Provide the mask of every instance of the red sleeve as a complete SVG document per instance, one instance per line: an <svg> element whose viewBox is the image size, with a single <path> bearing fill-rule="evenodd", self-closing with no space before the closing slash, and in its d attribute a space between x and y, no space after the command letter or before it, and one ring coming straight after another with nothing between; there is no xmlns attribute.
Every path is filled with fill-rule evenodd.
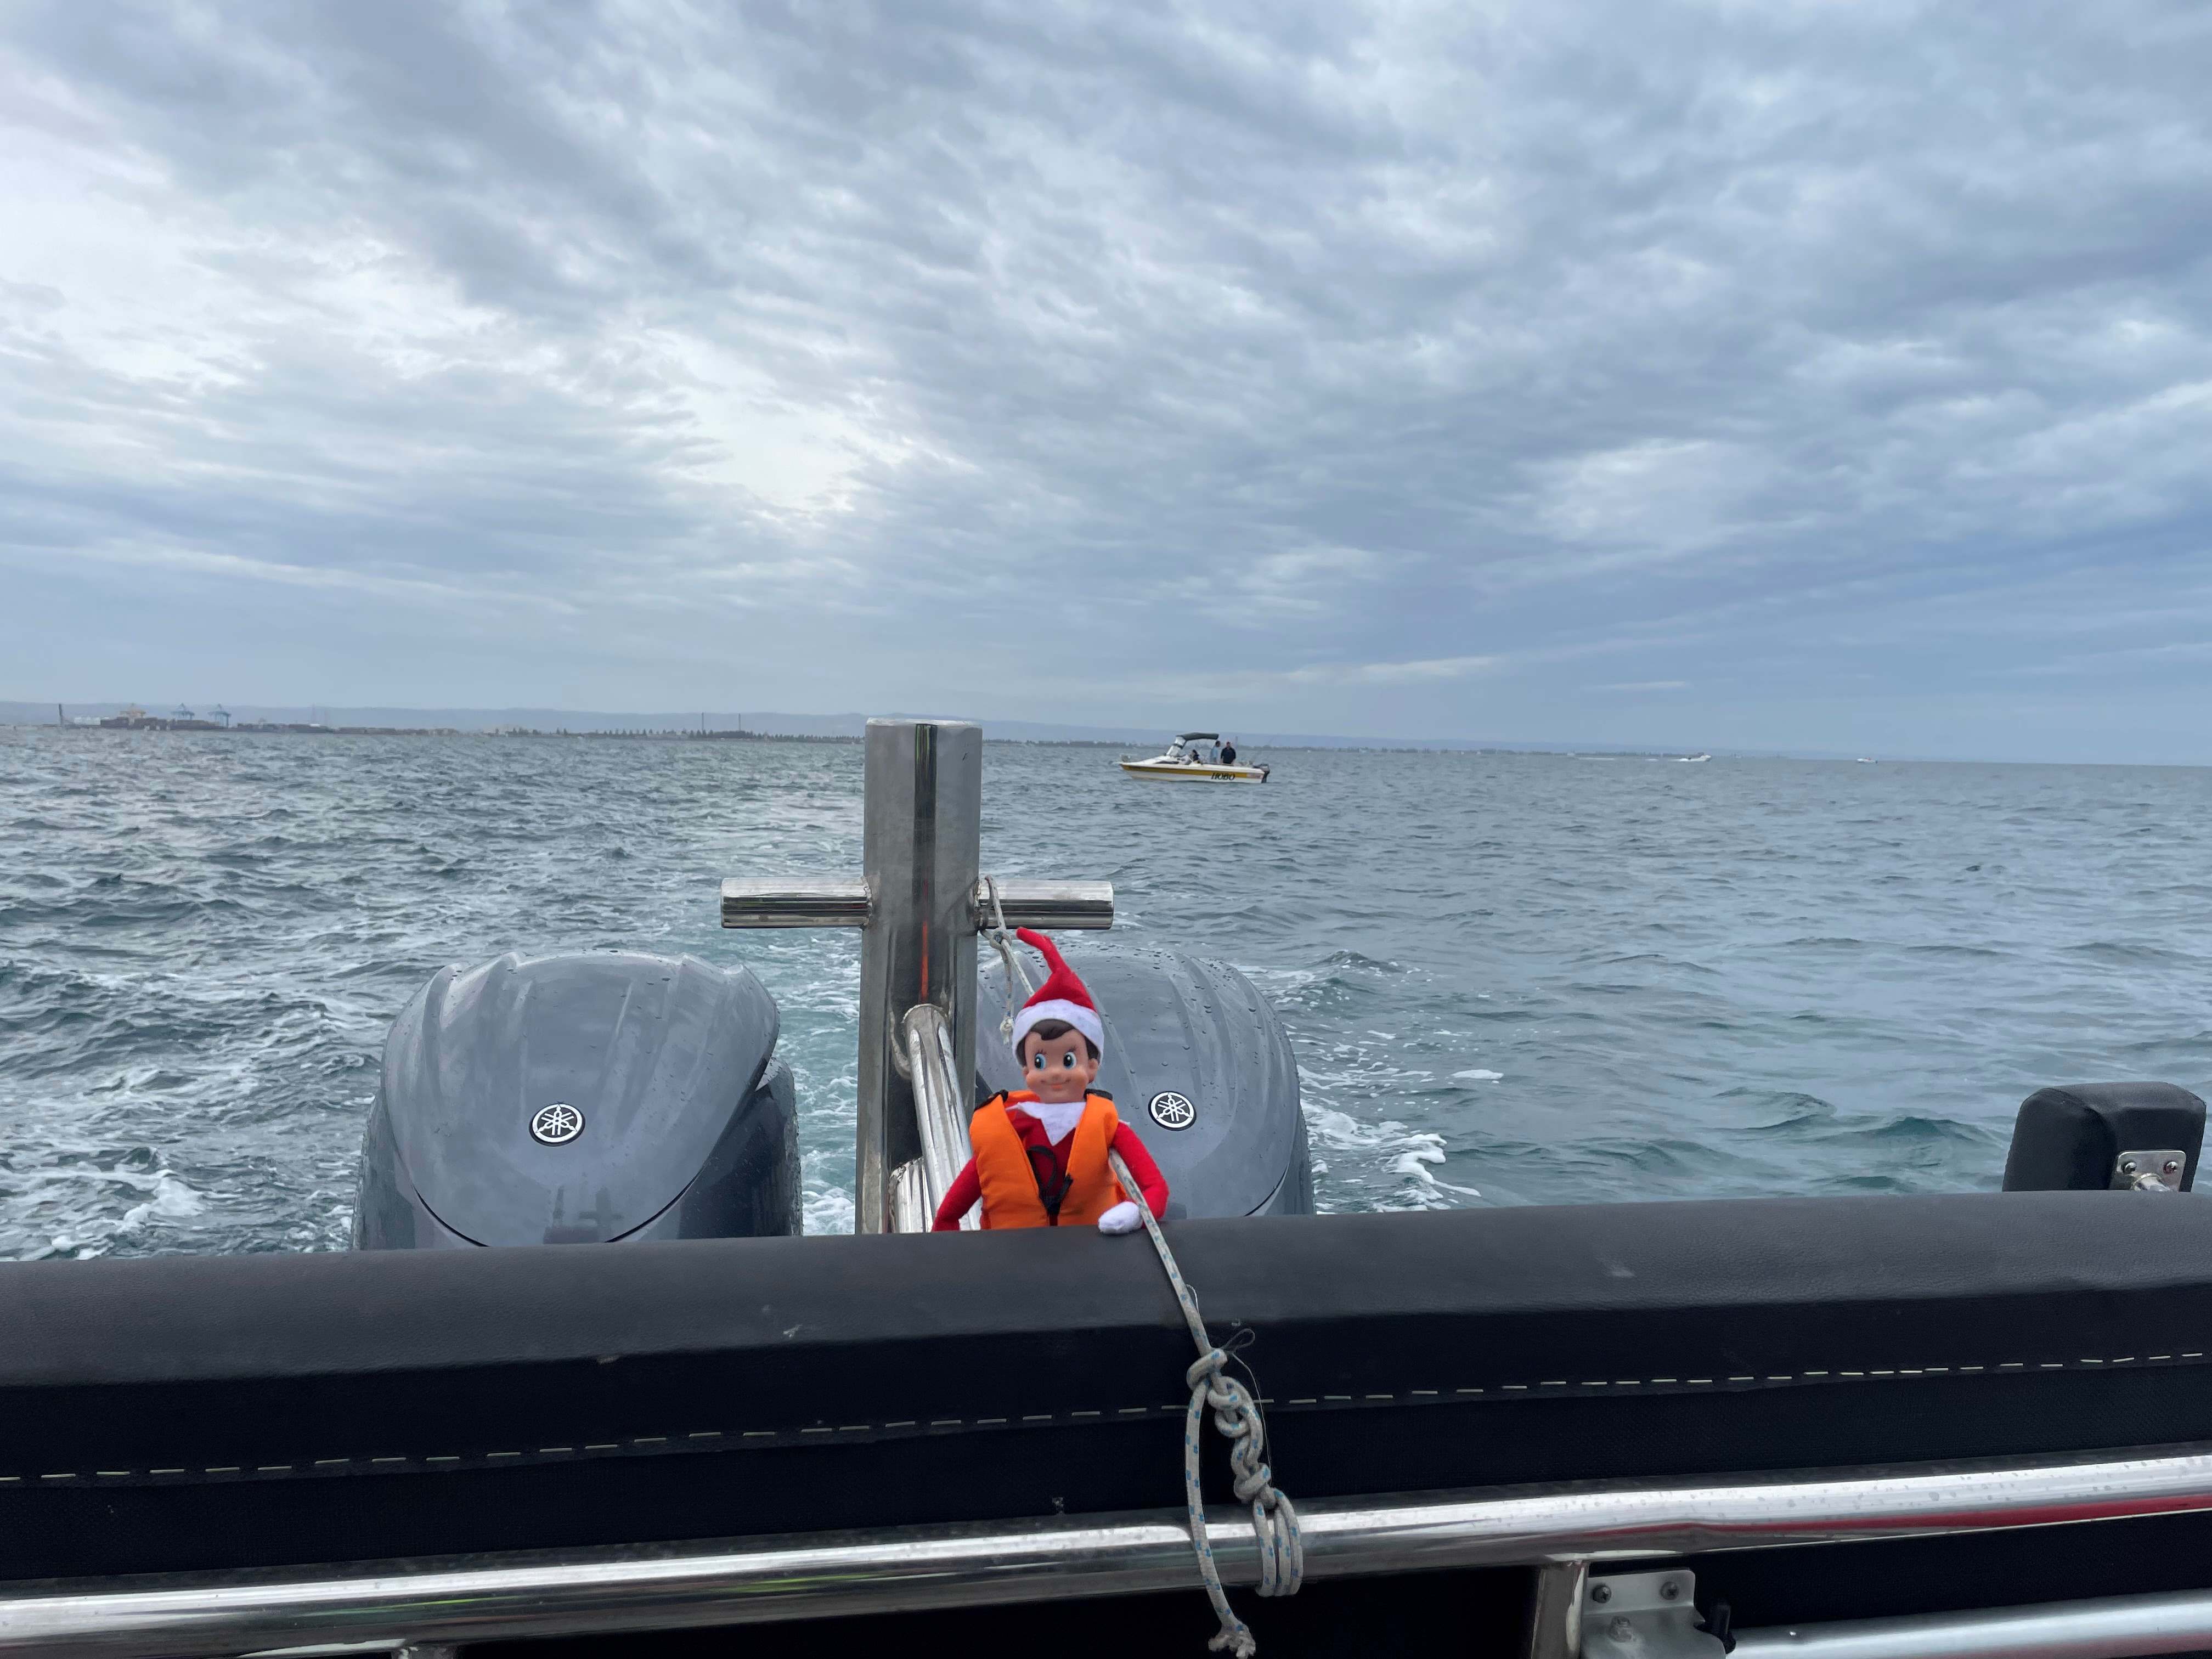
<svg viewBox="0 0 2212 1659"><path fill-rule="evenodd" d="M981 1198L981 1185L975 1159L971 1158L961 1170L946 1193L935 1214L931 1231L957 1231L960 1220ZM1137 1167L1133 1161L1132 1170Z"/></svg>
<svg viewBox="0 0 2212 1659"><path fill-rule="evenodd" d="M1127 1123L1118 1123L1112 1144L1114 1151L1119 1153L1138 1181L1145 1204L1156 1218L1164 1213L1169 1197L1168 1187L1158 1166L1133 1129Z"/></svg>

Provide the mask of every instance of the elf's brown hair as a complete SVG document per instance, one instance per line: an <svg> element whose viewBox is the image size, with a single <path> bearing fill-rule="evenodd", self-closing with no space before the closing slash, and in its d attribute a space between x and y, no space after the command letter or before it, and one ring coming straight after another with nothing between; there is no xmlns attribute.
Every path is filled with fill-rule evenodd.
<svg viewBox="0 0 2212 1659"><path fill-rule="evenodd" d="M1076 1031L1076 1028L1066 1022L1048 1018L1040 1020L1024 1034L1017 1055L1025 1070L1030 1056L1029 1042L1032 1037L1049 1042ZM1101 1058L1099 1048L1085 1034L1083 1037L1089 1057L1095 1061Z"/></svg>

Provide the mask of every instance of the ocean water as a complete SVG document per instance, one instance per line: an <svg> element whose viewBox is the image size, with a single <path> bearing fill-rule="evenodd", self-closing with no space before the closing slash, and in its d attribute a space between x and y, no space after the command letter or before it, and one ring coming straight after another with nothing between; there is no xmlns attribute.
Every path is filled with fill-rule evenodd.
<svg viewBox="0 0 2212 1659"><path fill-rule="evenodd" d="M1170 945L1236 963L1274 1001L1295 1039L1324 1208L1364 1210L1761 1194L1962 1190L1995 1187L2018 1101L2041 1084L2127 1077L2212 1083L2212 771L1286 750L1264 787L1185 788L1126 781L1097 748L988 746L984 867L1002 873L1111 878L1121 919L1100 944ZM335 1249L347 1238L357 1143L388 1021L436 967L519 949L642 947L751 966L778 999L802 1103L809 1230L849 1227L858 941L848 933L723 933L716 884L725 874L859 872L861 751L854 745L125 733L0 727L0 1257Z"/></svg>

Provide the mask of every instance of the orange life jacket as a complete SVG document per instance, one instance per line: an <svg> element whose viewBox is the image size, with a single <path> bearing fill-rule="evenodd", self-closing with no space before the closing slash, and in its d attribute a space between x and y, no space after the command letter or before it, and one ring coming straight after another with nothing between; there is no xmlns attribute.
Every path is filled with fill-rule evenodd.
<svg viewBox="0 0 2212 1659"><path fill-rule="evenodd" d="M1091 1092L1069 1144L1066 1170L1068 1184L1056 1212L1048 1211L1039 1190L1036 1166L1005 1109L1036 1102L1033 1091L998 1095L977 1110L971 1120L970 1139L981 1190L982 1229L1033 1227L1093 1223L1126 1195L1107 1164L1106 1154L1118 1127L1118 1115L1109 1097Z"/></svg>

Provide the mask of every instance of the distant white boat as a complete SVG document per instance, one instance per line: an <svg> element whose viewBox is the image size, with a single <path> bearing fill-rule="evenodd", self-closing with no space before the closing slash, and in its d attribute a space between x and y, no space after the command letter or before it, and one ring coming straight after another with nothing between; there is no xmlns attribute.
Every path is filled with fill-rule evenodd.
<svg viewBox="0 0 2212 1659"><path fill-rule="evenodd" d="M1873 764L1877 763L1870 757L1856 757L1856 763L1867 764Z"/></svg>
<svg viewBox="0 0 2212 1659"><path fill-rule="evenodd" d="M1711 756L1708 753L1700 753L1693 756L1677 757L1682 763L1693 763L1711 761Z"/></svg>
<svg viewBox="0 0 2212 1659"><path fill-rule="evenodd" d="M1219 743L1218 733L1188 732L1178 735L1161 755L1144 760L1124 756L1119 763L1126 774L1136 777L1170 781L1196 781L1222 782L1265 782L1271 769L1268 766L1204 761L1198 744Z"/></svg>

